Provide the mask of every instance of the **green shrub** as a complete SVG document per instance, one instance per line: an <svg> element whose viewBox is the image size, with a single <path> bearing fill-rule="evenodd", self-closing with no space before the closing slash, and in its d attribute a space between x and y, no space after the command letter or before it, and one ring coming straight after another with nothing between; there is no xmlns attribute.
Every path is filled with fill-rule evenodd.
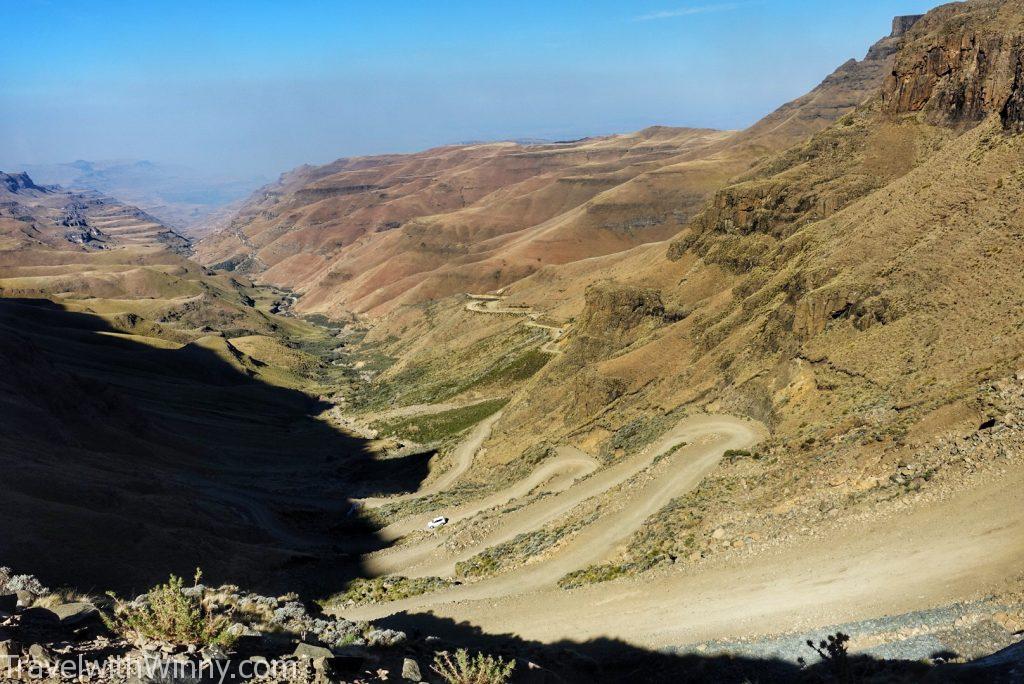
<svg viewBox="0 0 1024 684"><path fill-rule="evenodd" d="M436 654L432 669L449 684L504 684L509 681L516 664L515 659L507 662L502 658L478 653L471 657L467 649L458 649L453 659L447 651Z"/></svg>
<svg viewBox="0 0 1024 684"><path fill-rule="evenodd" d="M753 457L756 459L757 457L747 450L733 449L729 449L724 452L723 458L728 462L733 462Z"/></svg>
<svg viewBox="0 0 1024 684"><path fill-rule="evenodd" d="M232 622L228 615L215 615L209 605L205 605L200 598L185 593L182 579L172 574L167 583L159 585L148 592L145 601L139 604L122 600L111 594L114 601L112 615L104 615L103 619L110 630L129 639L143 638L162 641L181 646L189 645L231 647L236 637L228 632ZM194 586L198 586L202 573L197 569Z"/></svg>

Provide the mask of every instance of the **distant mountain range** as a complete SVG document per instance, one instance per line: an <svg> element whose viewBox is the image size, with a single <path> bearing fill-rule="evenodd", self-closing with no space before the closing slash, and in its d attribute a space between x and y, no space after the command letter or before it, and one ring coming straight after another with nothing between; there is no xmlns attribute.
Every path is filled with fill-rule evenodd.
<svg viewBox="0 0 1024 684"><path fill-rule="evenodd" d="M171 227L196 235L203 233L205 227L214 221L234 203L241 201L257 188L267 183L268 179L256 176L244 179L231 178L202 173L188 167L158 163L142 160L118 160L96 161L78 160L70 163L31 165L19 165L16 170L25 171L40 184L58 184L68 189L93 190L135 204Z"/></svg>

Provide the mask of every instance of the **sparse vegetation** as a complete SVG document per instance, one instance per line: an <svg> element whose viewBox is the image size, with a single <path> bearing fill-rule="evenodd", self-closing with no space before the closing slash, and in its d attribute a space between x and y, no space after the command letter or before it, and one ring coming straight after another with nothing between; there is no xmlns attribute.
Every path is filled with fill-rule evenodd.
<svg viewBox="0 0 1024 684"><path fill-rule="evenodd" d="M806 640L807 646L816 652L821 659L827 666L832 676L840 683L845 684L852 681L852 675L847 644L850 640L850 636L838 631L835 635L829 635L816 646L813 640ZM799 661L801 665L805 664L804 659L800 657Z"/></svg>
<svg viewBox="0 0 1024 684"><path fill-rule="evenodd" d="M358 578L353 580L345 592L335 595L323 602L324 606L335 606L358 605L389 602L440 590L456 585L453 581L435 577L411 578L399 576L387 576L368 579Z"/></svg>
<svg viewBox="0 0 1024 684"><path fill-rule="evenodd" d="M480 653L471 656L467 649L458 649L455 654L454 658L447 652L438 653L431 668L449 684L504 684L510 680L516 664L515 660L506 661L502 658Z"/></svg>
<svg viewBox="0 0 1024 684"><path fill-rule="evenodd" d="M590 515L564 524L550 526L520 534L507 542L490 547L468 559L456 564L456 574L461 577L472 578L491 576L509 568L521 565L524 560L539 555L570 535L578 531L596 520L599 515L593 511Z"/></svg>
<svg viewBox="0 0 1024 684"><path fill-rule="evenodd" d="M489 385L523 381L531 377L544 367L551 358L551 354L546 354L537 349L530 349L507 364L500 364L485 373L474 381L467 385L464 389L470 389Z"/></svg>
<svg viewBox="0 0 1024 684"><path fill-rule="evenodd" d="M613 436L602 445L599 455L604 461L610 461L620 455L627 453L632 453L646 446L662 435L673 423L679 420L680 416L672 413L649 416L641 416L630 421L616 431Z"/></svg>
<svg viewBox="0 0 1024 684"><path fill-rule="evenodd" d="M111 595L114 600L112 615L104 615L104 622L111 631L130 639L142 638L167 642L176 645L214 646L229 647L236 637L228 630L232 623L229 616L215 614L212 606L202 601L198 593L187 593L182 578L171 575L167 583L159 585L148 592L143 602L128 602ZM202 574L197 568L193 588L198 587Z"/></svg>
<svg viewBox="0 0 1024 684"><path fill-rule="evenodd" d="M432 443L442 441L458 434L478 423L503 408L508 401L507 399L494 399L435 414L412 417L390 422L381 422L373 425L383 434L414 440L421 443Z"/></svg>

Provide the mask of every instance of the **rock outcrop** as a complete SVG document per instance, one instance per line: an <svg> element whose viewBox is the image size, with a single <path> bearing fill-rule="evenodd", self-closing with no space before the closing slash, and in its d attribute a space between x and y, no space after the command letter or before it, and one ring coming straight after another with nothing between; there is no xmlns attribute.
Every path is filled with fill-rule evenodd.
<svg viewBox="0 0 1024 684"><path fill-rule="evenodd" d="M1024 22L1019 4L997 0L953 4L940 8L915 24L908 34L909 43L900 55L882 90L884 110L896 114L923 112L929 121L946 125L972 125L997 112L1002 117L1004 128L1016 130L1024 123L1021 88L1022 61L1024 57Z"/></svg>

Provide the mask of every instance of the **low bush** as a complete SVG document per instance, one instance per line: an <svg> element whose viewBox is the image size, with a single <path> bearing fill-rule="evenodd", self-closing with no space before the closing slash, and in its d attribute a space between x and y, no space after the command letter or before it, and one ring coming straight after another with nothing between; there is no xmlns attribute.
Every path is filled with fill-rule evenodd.
<svg viewBox="0 0 1024 684"><path fill-rule="evenodd" d="M326 600L323 605L338 606L373 604L399 600L444 589L456 585L452 581L436 577L410 578L399 576L388 576L369 579L358 578L351 582L347 590Z"/></svg>
<svg viewBox="0 0 1024 684"><path fill-rule="evenodd" d="M181 646L217 646L228 649L237 638L228 631L233 622L228 615L216 615L210 606L203 603L198 592L194 595L186 592L182 579L172 574L167 582L150 590L143 601L127 602L109 594L114 599L112 615L104 615L104 621L110 630L129 639L145 639L162 641ZM194 587L198 586L202 573L197 570Z"/></svg>
<svg viewBox="0 0 1024 684"><path fill-rule="evenodd" d="M466 649L458 649L454 658L447 652L436 654L432 669L449 684L504 684L510 680L516 664L516 660L506 661L502 658L481 653L471 656Z"/></svg>

